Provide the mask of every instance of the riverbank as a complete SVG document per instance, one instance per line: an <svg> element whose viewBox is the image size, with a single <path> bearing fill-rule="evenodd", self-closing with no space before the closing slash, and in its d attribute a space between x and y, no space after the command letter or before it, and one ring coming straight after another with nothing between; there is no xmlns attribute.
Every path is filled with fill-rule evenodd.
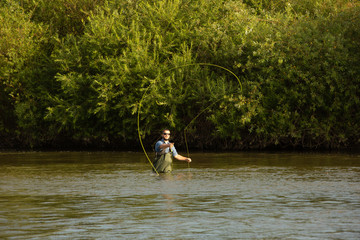
<svg viewBox="0 0 360 240"><path fill-rule="evenodd" d="M8 0L0 2L0 21L5 25L0 46L0 147L24 149L54 148L72 148L124 149L136 147L140 131L146 146L151 147L164 126L176 133L179 148L184 142L183 133L186 129L188 142L192 149L212 150L289 149L347 149L359 145L360 133L359 97L360 93L360 2L350 0L304 0L280 1L210 1L206 0L188 1L136 1L80 0L71 2L64 0Z"/></svg>

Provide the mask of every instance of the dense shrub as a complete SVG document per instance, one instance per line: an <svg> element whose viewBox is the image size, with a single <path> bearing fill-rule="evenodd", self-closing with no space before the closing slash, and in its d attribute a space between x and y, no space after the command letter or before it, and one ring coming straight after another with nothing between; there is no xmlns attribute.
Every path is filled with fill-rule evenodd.
<svg viewBox="0 0 360 240"><path fill-rule="evenodd" d="M41 110L36 107L37 103L32 103L35 98L39 97L39 92L33 90L40 86L36 82L35 74L31 76L30 72L37 72L31 68L38 59L40 48L40 44L45 38L44 30L40 24L36 24L30 21L30 15L24 12L22 8L17 5L13 2L9 2L0 6L0 20L1 24L0 33L0 98L1 102L0 117L0 136L4 139L1 143L11 146L13 142L16 142L16 138L21 136L24 143L28 144L27 138L33 138L32 134L32 129L37 127L38 121L42 121L42 117L37 116ZM27 134L30 130L31 134Z"/></svg>
<svg viewBox="0 0 360 240"><path fill-rule="evenodd" d="M286 0L272 1L259 0L235 1L191 1L173 0L149 1L145 0L79 1L9 1L1 3L1 19L5 23L1 30L1 86L0 93L1 109L0 136L11 136L9 146L17 140L24 146L60 146L65 141L98 147L108 146L128 148L138 141L136 115L141 100L140 129L148 147L158 138L158 130L166 126L171 127L179 143L183 142L182 132L186 129L192 147L232 149L279 147L324 148L341 148L359 144L359 59L360 42L359 29L360 5L351 1L320 0L314 1ZM242 92L236 78L225 69L230 70L238 76L243 87Z"/></svg>

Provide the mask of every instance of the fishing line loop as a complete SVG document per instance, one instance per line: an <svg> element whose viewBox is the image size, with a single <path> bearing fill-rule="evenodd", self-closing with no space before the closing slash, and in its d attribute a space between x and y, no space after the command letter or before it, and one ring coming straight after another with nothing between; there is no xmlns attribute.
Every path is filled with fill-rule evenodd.
<svg viewBox="0 0 360 240"><path fill-rule="evenodd" d="M235 73L228 69L222 66L210 63L192 63L190 64L186 64L171 68L164 72L159 74L154 80L146 89L140 101L138 106L137 123L138 136L139 138L140 144L143 150L146 157L156 174L159 175L159 174L154 166L147 153L143 144L142 139L140 128L140 115L142 103L148 91L157 81L160 77L160 76L165 74L176 69L191 66L210 66L219 68L226 71L235 77L238 82L240 87L240 91L242 92L242 86L241 82L239 78ZM219 101L219 100L211 104L203 110L196 116L190 122L185 128L184 131L184 137L188 158L189 156L189 151L186 136L186 131L187 129L191 124L193 122L204 112L210 108L213 105ZM188 164L188 169L189 167L189 162Z"/></svg>

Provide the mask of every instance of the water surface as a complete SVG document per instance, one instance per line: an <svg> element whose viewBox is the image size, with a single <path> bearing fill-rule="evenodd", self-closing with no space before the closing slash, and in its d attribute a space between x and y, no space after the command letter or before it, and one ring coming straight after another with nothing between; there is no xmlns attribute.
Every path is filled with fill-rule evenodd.
<svg viewBox="0 0 360 240"><path fill-rule="evenodd" d="M173 174L157 176L150 171L150 166L143 153L125 152L42 152L38 153L0 153L0 239L360 239L360 159L358 155L338 154L250 153L201 153L192 154L193 161L189 169L186 163L176 162Z"/></svg>

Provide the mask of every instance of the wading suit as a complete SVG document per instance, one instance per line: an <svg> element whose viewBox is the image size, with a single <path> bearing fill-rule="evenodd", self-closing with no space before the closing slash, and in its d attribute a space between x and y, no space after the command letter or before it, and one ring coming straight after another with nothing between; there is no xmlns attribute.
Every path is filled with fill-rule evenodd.
<svg viewBox="0 0 360 240"><path fill-rule="evenodd" d="M172 158L176 156L178 154L174 146L171 149L168 147L162 150L160 147L163 144L167 144L170 142L163 140L165 139L160 139L155 145L155 160L154 158L153 164L155 168L158 173L168 173L172 171Z"/></svg>

